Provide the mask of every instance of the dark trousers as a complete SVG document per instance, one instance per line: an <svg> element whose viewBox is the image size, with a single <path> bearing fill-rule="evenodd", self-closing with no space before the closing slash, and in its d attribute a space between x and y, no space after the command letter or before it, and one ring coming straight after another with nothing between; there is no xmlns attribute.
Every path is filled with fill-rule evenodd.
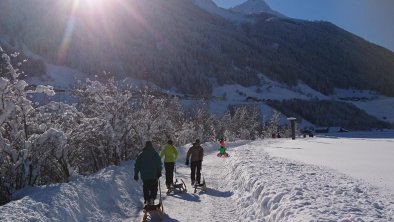
<svg viewBox="0 0 394 222"><path fill-rule="evenodd" d="M158 180L156 179L152 179L154 180L143 180L143 190L145 203L151 199L156 199L158 190Z"/></svg>
<svg viewBox="0 0 394 222"><path fill-rule="evenodd" d="M165 162L164 164L165 168L166 178L166 185L174 184L173 183L174 171L175 163L173 162Z"/></svg>
<svg viewBox="0 0 394 222"><path fill-rule="evenodd" d="M202 161L195 161L191 162L191 178L192 182L193 182L197 180L198 183L200 183L201 173Z"/></svg>

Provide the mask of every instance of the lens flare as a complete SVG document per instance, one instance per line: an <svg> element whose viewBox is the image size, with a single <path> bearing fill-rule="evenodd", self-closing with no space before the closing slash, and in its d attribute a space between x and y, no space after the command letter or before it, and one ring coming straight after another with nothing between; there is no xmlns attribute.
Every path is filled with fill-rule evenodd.
<svg viewBox="0 0 394 222"><path fill-rule="evenodd" d="M64 36L62 42L58 51L57 58L57 63L60 64L64 63L65 58L69 47L73 32L75 24L76 16L76 12L79 6L80 2L80 0L74 0L69 19L68 20L64 33Z"/></svg>

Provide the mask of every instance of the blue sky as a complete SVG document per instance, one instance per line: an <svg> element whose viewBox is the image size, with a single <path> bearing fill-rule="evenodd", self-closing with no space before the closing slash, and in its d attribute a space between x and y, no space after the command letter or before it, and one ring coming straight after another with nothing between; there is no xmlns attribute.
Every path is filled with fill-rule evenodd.
<svg viewBox="0 0 394 222"><path fill-rule="evenodd" d="M322 20L329 21L369 41L390 49L394 52L394 0L266 0L266 3L269 4L272 9L290 17L311 20ZM220 6L225 8L232 7L247 0L213 0Z"/></svg>

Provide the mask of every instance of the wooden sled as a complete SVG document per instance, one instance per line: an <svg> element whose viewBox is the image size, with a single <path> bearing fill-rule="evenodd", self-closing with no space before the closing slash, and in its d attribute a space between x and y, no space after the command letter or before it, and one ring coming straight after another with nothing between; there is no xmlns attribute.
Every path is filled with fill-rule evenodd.
<svg viewBox="0 0 394 222"><path fill-rule="evenodd" d="M204 178L203 177L203 182L199 184L195 184L194 187L194 193L197 193L197 190L199 190L203 192L206 190L206 183Z"/></svg>
<svg viewBox="0 0 394 222"><path fill-rule="evenodd" d="M156 213L161 221L163 220L164 214L164 209L162 201L161 193L161 189L160 180L159 181L159 204L155 205L145 205L143 209L143 213L144 213L142 221L146 221L148 216L148 214Z"/></svg>
<svg viewBox="0 0 394 222"><path fill-rule="evenodd" d="M182 179L179 180L179 182L177 178L174 183L170 188L169 190L168 188L167 194L170 194L172 192L187 192L186 185Z"/></svg>
<svg viewBox="0 0 394 222"><path fill-rule="evenodd" d="M146 221L148 216L148 214L156 213L161 221L163 219L164 213L164 209L163 204L160 199L160 201L159 204L155 205L145 205L144 209L143 210L144 215L143 216L143 220L141 221Z"/></svg>

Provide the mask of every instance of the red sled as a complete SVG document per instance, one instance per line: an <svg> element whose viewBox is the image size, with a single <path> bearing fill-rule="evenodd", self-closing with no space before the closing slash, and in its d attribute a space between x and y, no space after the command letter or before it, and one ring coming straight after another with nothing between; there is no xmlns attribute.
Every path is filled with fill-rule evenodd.
<svg viewBox="0 0 394 222"><path fill-rule="evenodd" d="M229 157L229 154L227 152L223 154L219 153L218 152L217 157Z"/></svg>

